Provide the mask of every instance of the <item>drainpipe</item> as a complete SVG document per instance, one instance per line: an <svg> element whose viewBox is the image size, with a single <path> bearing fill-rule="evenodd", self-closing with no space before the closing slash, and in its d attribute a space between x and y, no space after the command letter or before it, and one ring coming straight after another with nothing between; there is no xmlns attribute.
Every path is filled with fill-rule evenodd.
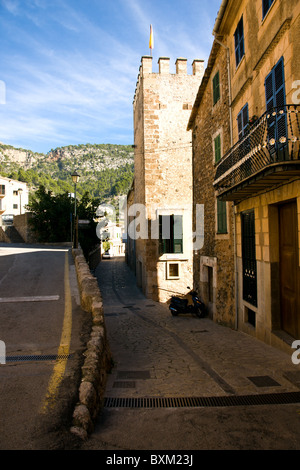
<svg viewBox="0 0 300 470"><path fill-rule="evenodd" d="M230 54L229 47L223 43L216 37L218 29L222 19L225 9L227 5L227 0L223 0L218 15L213 32L214 37L216 42L226 49L227 57L227 63L228 85L229 103L230 125L230 134L231 148L233 145L232 107L231 83L230 70ZM235 272L234 276L235 282L235 329L238 330L238 279L237 258L236 235L236 223L235 204L234 207L234 227L233 231L234 243L234 266Z"/></svg>

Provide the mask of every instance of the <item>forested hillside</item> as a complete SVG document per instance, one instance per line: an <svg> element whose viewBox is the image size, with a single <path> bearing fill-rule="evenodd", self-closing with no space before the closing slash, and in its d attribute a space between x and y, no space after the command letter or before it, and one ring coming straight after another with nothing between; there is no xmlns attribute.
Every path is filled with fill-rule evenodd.
<svg viewBox="0 0 300 470"><path fill-rule="evenodd" d="M6 145L0 144L0 175L21 181L27 182L32 189L36 189L41 185L55 194L74 191L71 175L75 169L81 175L77 188L78 194L83 195L87 190L92 197L104 200L110 200L115 196L126 194L130 187L133 179L133 150L131 146L107 144L90 144L74 145L53 149L47 154L35 153L29 150L19 149Z"/></svg>

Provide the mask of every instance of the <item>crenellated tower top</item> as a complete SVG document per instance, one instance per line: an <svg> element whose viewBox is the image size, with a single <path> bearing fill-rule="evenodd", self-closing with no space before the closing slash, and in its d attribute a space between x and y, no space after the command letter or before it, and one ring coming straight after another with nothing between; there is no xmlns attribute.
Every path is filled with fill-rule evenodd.
<svg viewBox="0 0 300 470"><path fill-rule="evenodd" d="M192 76L187 73L187 58L177 58L175 63L176 67L176 74L170 74L170 58L166 57L160 57L158 60L158 73L154 73L152 69L153 59L151 56L142 56L141 63L137 80L137 84L134 97L133 103L135 102L140 86L141 79L150 74L158 76L163 76L170 75L183 77L184 75L198 77L199 79L199 86L204 72L204 60L200 59L195 59L192 64Z"/></svg>

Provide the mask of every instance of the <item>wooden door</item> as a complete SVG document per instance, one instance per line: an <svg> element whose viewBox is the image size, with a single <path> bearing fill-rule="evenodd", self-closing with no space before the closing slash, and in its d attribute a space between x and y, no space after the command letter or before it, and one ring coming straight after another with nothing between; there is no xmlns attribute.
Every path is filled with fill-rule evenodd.
<svg viewBox="0 0 300 470"><path fill-rule="evenodd" d="M300 271L299 264L298 241L297 206L296 201L279 205L279 234L280 256L280 285L281 307L281 325L282 329L295 338L300 338Z"/></svg>

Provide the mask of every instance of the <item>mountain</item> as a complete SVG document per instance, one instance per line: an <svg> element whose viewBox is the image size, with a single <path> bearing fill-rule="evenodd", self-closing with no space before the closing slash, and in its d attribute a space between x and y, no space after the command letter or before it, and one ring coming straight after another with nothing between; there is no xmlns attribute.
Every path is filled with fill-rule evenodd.
<svg viewBox="0 0 300 470"><path fill-rule="evenodd" d="M117 196L126 194L132 184L134 169L134 155L132 146L108 144L91 144L71 145L50 150L47 154L37 153L24 149L19 149L0 143L0 175L10 177L17 180L27 182L32 189L42 185L55 194L74 191L71 175L75 169L81 175L77 188L78 194L83 195L87 190L92 197L108 201Z"/></svg>

